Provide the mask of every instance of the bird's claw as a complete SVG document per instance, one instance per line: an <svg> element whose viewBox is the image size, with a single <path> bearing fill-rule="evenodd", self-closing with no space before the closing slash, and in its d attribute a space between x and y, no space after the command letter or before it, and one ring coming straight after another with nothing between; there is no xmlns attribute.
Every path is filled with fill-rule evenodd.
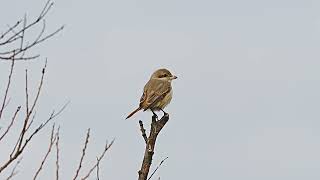
<svg viewBox="0 0 320 180"><path fill-rule="evenodd" d="M152 111L153 113L153 114L152 118L156 120L158 120L158 117L156 113Z"/></svg>

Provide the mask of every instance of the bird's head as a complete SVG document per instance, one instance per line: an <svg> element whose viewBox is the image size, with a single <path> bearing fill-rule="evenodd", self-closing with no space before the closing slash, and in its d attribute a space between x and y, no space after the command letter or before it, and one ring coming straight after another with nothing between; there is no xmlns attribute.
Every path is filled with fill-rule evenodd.
<svg viewBox="0 0 320 180"><path fill-rule="evenodd" d="M158 79L162 80L171 81L178 78L177 77L177 76L172 75L170 71L166 69L159 69L157 70L152 74L151 79Z"/></svg>

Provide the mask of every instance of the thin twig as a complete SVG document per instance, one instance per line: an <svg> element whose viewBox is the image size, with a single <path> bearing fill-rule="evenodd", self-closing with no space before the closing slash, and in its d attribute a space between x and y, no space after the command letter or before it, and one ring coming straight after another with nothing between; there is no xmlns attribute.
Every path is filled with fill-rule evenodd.
<svg viewBox="0 0 320 180"><path fill-rule="evenodd" d="M13 70L14 70L15 61L14 58L11 62L10 72L8 78L8 80L4 96L2 105L0 111L0 120L2 116L2 115L6 102L7 97L8 95L9 89L11 82Z"/></svg>
<svg viewBox="0 0 320 180"><path fill-rule="evenodd" d="M21 137L17 147L17 151L19 151L21 148L24 138L28 125L30 117L30 116L32 113L37 103L42 87L44 79L45 71L47 64L47 60L46 60L44 68L42 70L42 74L41 79L39 84L37 93L34 101L33 102L31 109L27 112L26 117L24 121L23 127L20 134L21 134ZM28 94L28 92L26 92L26 97Z"/></svg>
<svg viewBox="0 0 320 180"><path fill-rule="evenodd" d="M146 144L147 144L148 140L146 133L146 131L141 120L139 120L140 130L142 134L142 138L143 137Z"/></svg>
<svg viewBox="0 0 320 180"><path fill-rule="evenodd" d="M33 123L36 116L36 111L34 111L33 115L26 129L26 131L28 131Z"/></svg>
<svg viewBox="0 0 320 180"><path fill-rule="evenodd" d="M0 36L0 39L4 38L10 31L18 26L21 22L21 20L20 20L16 22L17 23L12 26L5 32Z"/></svg>
<svg viewBox="0 0 320 180"><path fill-rule="evenodd" d="M25 148L35 135L41 130L52 120L62 113L62 112L66 107L68 104L67 102L56 114L54 110L46 121L42 123L33 131L29 137L25 139L23 144L19 150L16 146L13 151L10 155L8 160L1 166L0 167L0 173L18 157L21 155ZM16 142L19 142L24 140L20 140ZM20 137L19 140L21 138L21 134L20 133ZM17 146L17 144L15 145Z"/></svg>
<svg viewBox="0 0 320 180"><path fill-rule="evenodd" d="M56 142L55 146L56 144L56 180L60 179L59 178L59 153L60 149L59 148L60 132L60 126L59 126L56 134L57 138Z"/></svg>
<svg viewBox="0 0 320 180"><path fill-rule="evenodd" d="M87 146L89 142L90 132L90 127L87 131L87 133L83 149L82 148L82 153L78 167L76 171L76 173L73 179L74 180L78 177L80 170L82 167L82 163L86 153Z"/></svg>
<svg viewBox="0 0 320 180"><path fill-rule="evenodd" d="M30 28L36 24L42 19L43 19L46 14L50 9L53 6L49 6L48 8L47 4L52 0L48 0L46 3L46 4L42 10L42 11L37 19L28 25L23 29L22 29L9 38L4 42L0 43L0 46L6 44L12 40L14 38L24 31L25 31ZM9 31L11 31L16 27L18 26L14 26L14 28L10 28ZM46 11L46 13L45 14L42 12ZM19 20L17 24L19 23L20 25L20 21ZM51 4L53 4L52 2Z"/></svg>
<svg viewBox="0 0 320 180"><path fill-rule="evenodd" d="M52 149L52 147L56 140L57 136L55 133L55 124L53 124L51 133L49 146L47 151L42 161L41 162L41 163L33 178L33 180L37 180L36 179L38 176L43 167L44 163L46 162L47 158L49 155Z"/></svg>
<svg viewBox="0 0 320 180"><path fill-rule="evenodd" d="M19 47L16 47L12 49L14 50L9 50L2 52L0 52L0 60L29 60L38 58L41 55L34 55L26 57L24 57L25 53L30 49L35 46L50 38L58 33L63 30L64 26L62 26L57 29L51 33L43 37L44 32L46 27L45 22L45 17L46 15L52 7L54 3L50 1L52 0L48 0L42 10L37 19L36 19L29 24L27 24L27 19L25 14L23 20L18 21L15 25L11 26L8 26L8 30L0 36L0 46L10 47L8 46L20 40L20 42ZM24 43L26 37L25 37L28 31L33 27L37 25L37 24L42 21L43 21L43 26L36 39L35 39L29 44ZM22 26L18 26L22 23L20 22L23 22ZM18 29L17 31L15 30Z"/></svg>
<svg viewBox="0 0 320 180"><path fill-rule="evenodd" d="M160 167L167 158L168 160L168 157L164 158L166 159L163 159L153 172L148 179L149 180L152 178L152 177Z"/></svg>
<svg viewBox="0 0 320 180"><path fill-rule="evenodd" d="M15 176L18 172L17 170L16 172L16 169L22 160L22 158L20 158L16 163L12 170L10 174L7 178L7 180L9 180Z"/></svg>
<svg viewBox="0 0 320 180"><path fill-rule="evenodd" d="M26 14L24 16L23 25L21 39L20 46L20 50L21 48L22 50L24 41L25 29L27 21Z"/></svg>
<svg viewBox="0 0 320 180"><path fill-rule="evenodd" d="M4 107L5 109L9 104L11 99L10 97L7 101L7 102Z"/></svg>
<svg viewBox="0 0 320 180"><path fill-rule="evenodd" d="M29 101L28 86L28 72L26 68L25 73L25 91L26 105L26 116L28 116L29 110Z"/></svg>
<svg viewBox="0 0 320 180"><path fill-rule="evenodd" d="M97 180L100 180L99 171L100 167L99 169L99 166L100 163L97 157L97 166L96 170Z"/></svg>
<svg viewBox="0 0 320 180"><path fill-rule="evenodd" d="M13 124L16 119L16 117L21 108L21 106L19 106L15 112L13 116L9 125L3 134L1 135L0 140L0 141L4 138L11 128Z"/></svg>
<svg viewBox="0 0 320 180"><path fill-rule="evenodd" d="M104 157L106 153L110 148L113 144L115 140L114 138L109 145L108 142L106 142L105 147L101 155L98 157L97 162L89 171L83 178L80 179L82 180L86 180L95 169L96 167L97 169L98 164Z"/></svg>

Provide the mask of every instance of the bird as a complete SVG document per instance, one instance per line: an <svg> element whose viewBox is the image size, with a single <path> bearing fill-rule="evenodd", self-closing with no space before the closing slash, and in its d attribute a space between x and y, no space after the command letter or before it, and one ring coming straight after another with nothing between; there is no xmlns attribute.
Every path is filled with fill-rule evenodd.
<svg viewBox="0 0 320 180"><path fill-rule="evenodd" d="M161 110L164 114L165 115L167 114L163 109L169 104L172 98L172 88L171 84L172 80L177 79L177 76L175 76L168 70L164 68L155 71L151 76L149 80L144 87L142 96L141 96L140 100L139 107L129 114L126 118L127 119L134 115L137 112L141 110L145 111L147 110L151 110L154 116L158 117L157 116L154 111L159 111Z"/></svg>

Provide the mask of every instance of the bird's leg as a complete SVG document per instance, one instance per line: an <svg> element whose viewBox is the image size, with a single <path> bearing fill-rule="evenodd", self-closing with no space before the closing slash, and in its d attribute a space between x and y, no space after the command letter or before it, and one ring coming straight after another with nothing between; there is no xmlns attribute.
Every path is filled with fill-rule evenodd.
<svg viewBox="0 0 320 180"><path fill-rule="evenodd" d="M154 117L156 117L154 118L158 120L158 118L157 114L153 111L154 110L150 108L151 112L152 110L153 116Z"/></svg>
<svg viewBox="0 0 320 180"><path fill-rule="evenodd" d="M164 114L164 116L168 115L168 113L166 113L161 107L160 109Z"/></svg>

